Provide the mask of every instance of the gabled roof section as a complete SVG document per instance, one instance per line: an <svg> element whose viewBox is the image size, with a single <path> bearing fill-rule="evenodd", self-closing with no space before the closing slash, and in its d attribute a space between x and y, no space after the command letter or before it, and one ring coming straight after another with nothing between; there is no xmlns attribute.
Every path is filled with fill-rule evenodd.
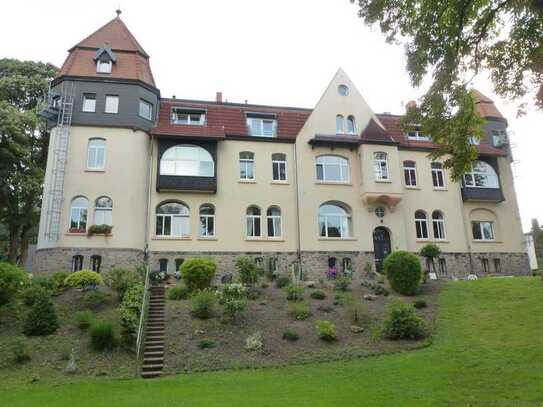
<svg viewBox="0 0 543 407"><path fill-rule="evenodd" d="M379 124L372 118L371 118L368 124L361 134L361 138L362 142L374 143L397 144L397 141L392 138L386 129Z"/></svg>
<svg viewBox="0 0 543 407"><path fill-rule="evenodd" d="M108 47L114 50L130 51L137 52L148 58L149 56L135 38L121 19L117 16L100 28L71 48L69 51L70 52L75 48L97 48Z"/></svg>
<svg viewBox="0 0 543 407"><path fill-rule="evenodd" d="M96 61L105 53L108 55L110 60L114 63L116 63L116 58L113 52L110 47L104 48L104 47L97 50L93 59Z"/></svg>
<svg viewBox="0 0 543 407"><path fill-rule="evenodd" d="M507 121L506 120L496 107L494 104L493 100L484 95L476 89L471 90L473 96L475 100L475 105L478 112L481 117L487 119L495 119L503 121Z"/></svg>

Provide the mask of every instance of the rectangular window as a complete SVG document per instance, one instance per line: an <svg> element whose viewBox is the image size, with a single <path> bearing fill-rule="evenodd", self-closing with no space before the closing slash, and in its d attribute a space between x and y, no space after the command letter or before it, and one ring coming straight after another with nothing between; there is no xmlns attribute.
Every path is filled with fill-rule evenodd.
<svg viewBox="0 0 543 407"><path fill-rule="evenodd" d="M281 217L279 216L268 216L267 219L268 237L280 237L282 236L281 225Z"/></svg>
<svg viewBox="0 0 543 407"><path fill-rule="evenodd" d="M447 270L446 259L444 258L439 258L439 270L441 275L447 275Z"/></svg>
<svg viewBox="0 0 543 407"><path fill-rule="evenodd" d="M405 185L408 186L417 186L416 167L414 162L404 162L404 173Z"/></svg>
<svg viewBox="0 0 543 407"><path fill-rule="evenodd" d="M98 60L97 63L97 73L111 73L112 67L112 61L102 61Z"/></svg>
<svg viewBox="0 0 543 407"><path fill-rule="evenodd" d="M422 134L420 130L420 126L414 126L413 130L407 132L407 136L408 140L419 141L430 141L431 137L427 135Z"/></svg>
<svg viewBox="0 0 543 407"><path fill-rule="evenodd" d="M251 152L246 154L242 153L240 155L240 180L255 180L254 161L254 156Z"/></svg>
<svg viewBox="0 0 543 407"><path fill-rule="evenodd" d="M105 104L105 113L117 114L118 112L119 100L119 96L115 95L106 95Z"/></svg>
<svg viewBox="0 0 543 407"><path fill-rule="evenodd" d="M260 216L254 215L248 215L247 218L247 236L250 237L257 237L261 236L260 223Z"/></svg>
<svg viewBox="0 0 543 407"><path fill-rule="evenodd" d="M251 117L247 117L247 125L249 132L251 136L264 137L276 137L277 127L277 122L275 119L271 118Z"/></svg>
<svg viewBox="0 0 543 407"><path fill-rule="evenodd" d="M153 105L150 103L142 99L140 99L139 106L139 116L140 116L148 120L152 120L153 118Z"/></svg>
<svg viewBox="0 0 543 407"><path fill-rule="evenodd" d="M200 236L203 237L212 237L215 235L214 224L215 216L213 215L205 214L201 214L200 217Z"/></svg>
<svg viewBox="0 0 543 407"><path fill-rule="evenodd" d="M286 162L286 155L281 153L282 154L272 154L272 177L274 181L287 181Z"/></svg>
<svg viewBox="0 0 543 407"><path fill-rule="evenodd" d="M484 273L489 273L489 260L486 258L482 258L481 261L482 261L482 265Z"/></svg>
<svg viewBox="0 0 543 407"><path fill-rule="evenodd" d="M416 235L417 239L428 239L428 232L427 221L425 220L421 220L417 219L415 222L416 226Z"/></svg>
<svg viewBox="0 0 543 407"><path fill-rule="evenodd" d="M443 168L441 163L432 163L431 165L432 177L433 187L436 188L444 188L444 173Z"/></svg>
<svg viewBox="0 0 543 407"><path fill-rule="evenodd" d="M197 125L204 125L206 116L204 111L196 111L177 109L172 109L172 121L174 124Z"/></svg>
<svg viewBox="0 0 543 407"><path fill-rule="evenodd" d="M96 94L85 93L83 96L83 100L82 109L83 112L95 112L96 106Z"/></svg>
<svg viewBox="0 0 543 407"><path fill-rule="evenodd" d="M501 260L499 258L495 258L494 260L493 258L494 268L495 273L501 273Z"/></svg>
<svg viewBox="0 0 543 407"><path fill-rule="evenodd" d="M469 136L468 140L470 145L478 145L480 144L480 140L477 137L473 136Z"/></svg>
<svg viewBox="0 0 543 407"><path fill-rule="evenodd" d="M383 152L375 152L374 155L374 169L375 179L378 181L389 181L388 165L387 154Z"/></svg>
<svg viewBox="0 0 543 407"><path fill-rule="evenodd" d="M85 231L87 222L87 209L82 207L72 207L70 215L70 230L79 231Z"/></svg>
<svg viewBox="0 0 543 407"><path fill-rule="evenodd" d="M472 231L474 240L493 240L495 239L493 222L485 221L476 221L472 223Z"/></svg>
<svg viewBox="0 0 543 407"><path fill-rule="evenodd" d="M168 271L168 259L159 259L159 271L163 273L167 273Z"/></svg>

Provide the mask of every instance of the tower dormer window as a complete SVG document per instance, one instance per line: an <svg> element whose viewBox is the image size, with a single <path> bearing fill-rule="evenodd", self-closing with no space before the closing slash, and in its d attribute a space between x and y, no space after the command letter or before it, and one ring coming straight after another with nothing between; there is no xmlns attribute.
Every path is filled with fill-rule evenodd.
<svg viewBox="0 0 543 407"><path fill-rule="evenodd" d="M175 124L198 125L204 125L206 120L205 111L196 111L177 108L172 109L172 122Z"/></svg>
<svg viewBox="0 0 543 407"><path fill-rule="evenodd" d="M111 60L107 61L98 60L97 63L97 73L102 73L107 74L111 73L112 67L112 62Z"/></svg>

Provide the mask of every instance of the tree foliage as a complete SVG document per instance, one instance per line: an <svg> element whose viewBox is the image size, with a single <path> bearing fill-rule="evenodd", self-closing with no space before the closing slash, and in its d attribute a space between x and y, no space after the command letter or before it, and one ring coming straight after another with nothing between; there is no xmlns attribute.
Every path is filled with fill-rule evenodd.
<svg viewBox="0 0 543 407"><path fill-rule="evenodd" d="M518 99L540 87L543 82L543 3L539 0L465 0L436 2L432 0L350 0L358 4L360 17L370 26L377 24L388 42L404 42L407 59L407 69L413 86L420 86L427 77L431 76L432 82L427 92L421 99L418 109L410 109L403 124L404 128L413 123L420 123L422 132L430 135L439 148L432 154L433 158L446 156L445 166L451 169L451 176L458 181L476 155L475 148L469 144L469 136L482 137L481 120L475 110L474 101L469 89L471 80L484 69L489 71L496 94L509 99Z"/></svg>

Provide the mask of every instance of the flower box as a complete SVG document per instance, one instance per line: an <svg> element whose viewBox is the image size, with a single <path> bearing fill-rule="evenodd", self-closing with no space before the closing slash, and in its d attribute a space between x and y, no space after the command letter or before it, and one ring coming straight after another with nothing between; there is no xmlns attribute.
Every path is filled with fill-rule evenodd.
<svg viewBox="0 0 543 407"><path fill-rule="evenodd" d="M94 225L90 226L87 233L89 235L87 236L98 235L110 236L113 226L104 224L100 224L102 225Z"/></svg>

